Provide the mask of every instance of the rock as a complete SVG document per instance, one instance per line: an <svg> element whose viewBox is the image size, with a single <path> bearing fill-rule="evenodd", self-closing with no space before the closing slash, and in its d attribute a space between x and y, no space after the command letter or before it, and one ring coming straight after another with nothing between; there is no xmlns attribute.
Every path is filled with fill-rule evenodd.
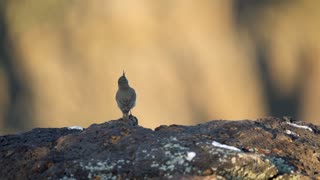
<svg viewBox="0 0 320 180"><path fill-rule="evenodd" d="M0 136L0 178L5 179L290 179L294 178L299 179L319 178L320 168L320 127L298 121L291 122L285 119L270 117L264 118L254 121L245 120L239 121L231 121L217 120L193 126L183 126L179 125L161 126L153 130L138 126L136 117L131 117L130 122L119 119L100 124L94 124L85 129L77 128L38 128L29 132L13 135Z"/></svg>

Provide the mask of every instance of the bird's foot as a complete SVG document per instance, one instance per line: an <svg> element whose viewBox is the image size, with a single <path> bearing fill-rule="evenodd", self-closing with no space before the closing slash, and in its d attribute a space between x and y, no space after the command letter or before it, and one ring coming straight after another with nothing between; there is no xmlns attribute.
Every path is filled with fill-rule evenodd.
<svg viewBox="0 0 320 180"><path fill-rule="evenodd" d="M134 116L131 114L130 113L129 120L130 124L134 126L137 126L138 124L138 119Z"/></svg>
<svg viewBox="0 0 320 180"><path fill-rule="evenodd" d="M137 126L138 124L138 119L134 116L131 114L127 116L123 116L122 120L128 124L133 126Z"/></svg>

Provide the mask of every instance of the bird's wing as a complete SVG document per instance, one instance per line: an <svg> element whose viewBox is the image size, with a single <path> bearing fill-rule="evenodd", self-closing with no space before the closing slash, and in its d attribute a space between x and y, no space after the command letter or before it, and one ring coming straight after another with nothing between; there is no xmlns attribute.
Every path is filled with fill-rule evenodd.
<svg viewBox="0 0 320 180"><path fill-rule="evenodd" d="M120 103L119 105L120 99L120 92L118 90L115 97L118 107L120 107Z"/></svg>
<svg viewBox="0 0 320 180"><path fill-rule="evenodd" d="M131 88L132 93L131 94L130 98L130 102L133 102L132 106L135 106L136 102L136 95L135 90Z"/></svg>

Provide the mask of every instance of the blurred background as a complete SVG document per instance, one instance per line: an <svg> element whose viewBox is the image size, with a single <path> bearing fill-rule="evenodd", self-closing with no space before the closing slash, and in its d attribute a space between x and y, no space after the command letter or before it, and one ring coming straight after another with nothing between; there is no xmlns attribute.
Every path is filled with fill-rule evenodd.
<svg viewBox="0 0 320 180"><path fill-rule="evenodd" d="M243 119L254 119L266 116L289 116L320 125L320 1L279 0L157 0L89 0L0 0L0 134L21 132L36 127L60 127L76 125L86 127L93 123L100 123L123 116L114 101L118 80L124 69L131 85L135 88L138 96L137 105L133 110L133 114L138 117L141 125L152 128L165 124L194 124L216 119L238 120Z"/></svg>

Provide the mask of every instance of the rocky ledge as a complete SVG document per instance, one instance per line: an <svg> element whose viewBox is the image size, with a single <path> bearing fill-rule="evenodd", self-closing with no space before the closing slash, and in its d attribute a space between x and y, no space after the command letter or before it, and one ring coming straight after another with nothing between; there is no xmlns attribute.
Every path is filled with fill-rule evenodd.
<svg viewBox="0 0 320 180"><path fill-rule="evenodd" d="M65 128L38 128L21 134L0 136L0 179L146 179L311 179L320 179L320 126L308 124L285 117L281 118L268 117L253 121L249 120L234 121L216 120L193 126L172 125L168 126L161 126L153 130L138 126L136 117L131 117L130 121L125 121L121 119L93 125L85 129L73 127Z"/></svg>

